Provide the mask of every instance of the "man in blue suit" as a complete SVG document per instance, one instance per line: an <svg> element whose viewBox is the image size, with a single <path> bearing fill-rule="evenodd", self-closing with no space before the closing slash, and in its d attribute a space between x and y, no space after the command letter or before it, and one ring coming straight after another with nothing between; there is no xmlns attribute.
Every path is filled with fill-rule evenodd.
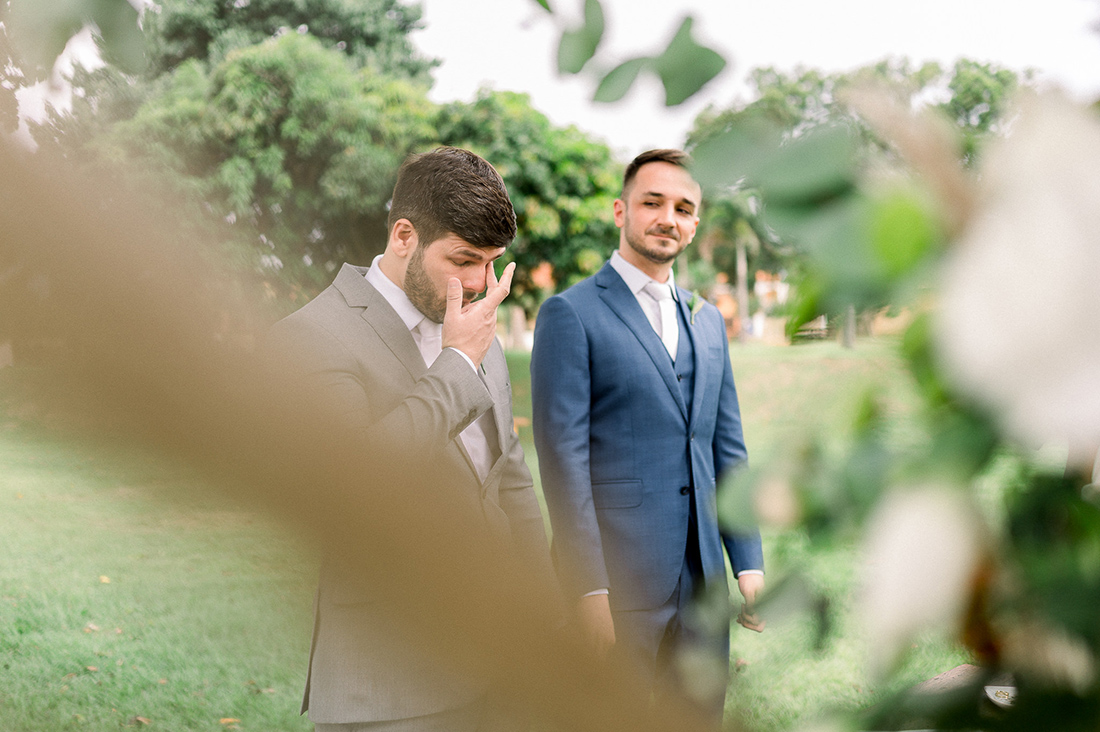
<svg viewBox="0 0 1100 732"><path fill-rule="evenodd" d="M654 150L639 155L625 170L621 197L614 202L615 221L620 230L619 248L600 272L545 302L538 313L531 365L535 445L553 533L552 551L566 600L576 603L578 624L597 652L633 662L659 693L680 693L721 719L729 667L729 600L724 545L749 612L741 612L742 625L761 630L750 610L763 585L763 561L759 532L733 536L720 531L716 514L716 480L747 460L723 317L716 308L673 284L673 261L694 238L702 191L688 171L686 154L677 150ZM707 630L699 599L721 597L719 620ZM689 676L682 672L690 663L697 671Z"/></svg>

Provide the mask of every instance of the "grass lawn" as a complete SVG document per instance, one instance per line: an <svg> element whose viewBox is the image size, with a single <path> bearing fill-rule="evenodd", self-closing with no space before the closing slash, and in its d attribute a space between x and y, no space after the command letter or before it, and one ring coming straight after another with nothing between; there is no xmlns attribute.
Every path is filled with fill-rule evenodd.
<svg viewBox="0 0 1100 732"><path fill-rule="evenodd" d="M67 442L21 419L16 371L0 370L0 566L0 731L113 729L301 731L312 727L297 714L308 648L317 557L292 532L205 489L200 480L143 456L99 448L89 442ZM858 558L850 545L810 554L802 537L793 532L765 537L770 572L778 578L787 566L805 569L829 596L837 619L835 631L819 646L812 614L799 609L770 618L766 633L733 632L733 656L743 662L730 691L730 711L764 732L791 729L830 708L855 708L874 702L883 690L865 675L861 639L850 601ZM732 354L750 455L759 461L812 428L842 444L858 393L870 383L884 384L898 440L920 439L912 414L916 404L888 342L862 341L854 352L826 342L783 348L734 345ZM942 639L930 638L916 646L897 684L927 678L967 660ZM517 421L537 481L537 463L531 446L529 381L526 354L511 354Z"/></svg>

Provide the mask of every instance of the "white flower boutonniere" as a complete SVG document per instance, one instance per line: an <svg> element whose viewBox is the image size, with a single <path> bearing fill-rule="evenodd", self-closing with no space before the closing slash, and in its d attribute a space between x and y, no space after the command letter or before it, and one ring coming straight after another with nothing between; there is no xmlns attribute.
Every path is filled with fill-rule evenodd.
<svg viewBox="0 0 1100 732"><path fill-rule="evenodd" d="M694 325L696 315L702 308L705 302L705 300L701 297L697 291L693 291L690 299L688 305L690 312L690 324Z"/></svg>

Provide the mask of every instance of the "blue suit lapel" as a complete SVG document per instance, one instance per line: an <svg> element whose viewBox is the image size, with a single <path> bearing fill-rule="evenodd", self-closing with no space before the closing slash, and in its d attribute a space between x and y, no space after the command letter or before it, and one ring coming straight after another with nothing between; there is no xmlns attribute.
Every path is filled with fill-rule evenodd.
<svg viewBox="0 0 1100 732"><path fill-rule="evenodd" d="M596 283L600 290L600 297L607 305L624 323L646 351L686 421L690 418L678 384L672 362L667 351L632 293L618 274L608 263L596 275Z"/></svg>
<svg viewBox="0 0 1100 732"><path fill-rule="evenodd" d="M681 318L681 323L686 325L681 332L681 337L687 337L691 339L693 350L695 379L692 400L692 405L703 404L704 394L708 381L708 377L712 371L706 361L705 356L709 342L708 334L703 328L698 328L692 323L689 302L693 295L683 288L677 287L678 299L678 306ZM690 421L693 425L696 411L692 410Z"/></svg>

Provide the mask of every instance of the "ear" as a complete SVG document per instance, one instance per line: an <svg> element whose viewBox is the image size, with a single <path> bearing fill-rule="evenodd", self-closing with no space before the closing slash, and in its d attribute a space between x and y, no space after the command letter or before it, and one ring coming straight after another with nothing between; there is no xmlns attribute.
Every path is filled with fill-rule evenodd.
<svg viewBox="0 0 1100 732"><path fill-rule="evenodd" d="M614 222L617 227L622 228L625 223L625 219L626 203L621 199L617 199L613 202Z"/></svg>
<svg viewBox="0 0 1100 732"><path fill-rule="evenodd" d="M396 221L390 231L387 248L399 257L404 258L410 255L415 249L418 244L418 236L415 227L408 219L403 218Z"/></svg>

